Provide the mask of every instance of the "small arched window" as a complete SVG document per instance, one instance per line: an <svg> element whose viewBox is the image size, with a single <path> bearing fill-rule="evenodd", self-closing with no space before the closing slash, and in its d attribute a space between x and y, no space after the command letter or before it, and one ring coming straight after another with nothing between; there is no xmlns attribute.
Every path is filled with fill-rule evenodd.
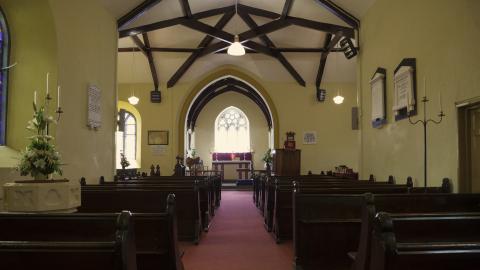
<svg viewBox="0 0 480 270"><path fill-rule="evenodd" d="M129 168L134 168L138 167L136 163L137 151L137 121L133 114L125 110L120 110L119 115L119 123L117 133L117 168L121 168L120 164L121 154L124 154L130 164Z"/></svg>
<svg viewBox="0 0 480 270"><path fill-rule="evenodd" d="M250 138L249 121L246 115L238 108L232 106L223 110L217 117L215 123L215 152L227 153L250 152Z"/></svg>
<svg viewBox="0 0 480 270"><path fill-rule="evenodd" d="M7 22L4 13L0 8L0 59L1 63L0 80L0 145L5 145L6 129L6 116L7 100L8 78L8 72L9 56L10 42Z"/></svg>

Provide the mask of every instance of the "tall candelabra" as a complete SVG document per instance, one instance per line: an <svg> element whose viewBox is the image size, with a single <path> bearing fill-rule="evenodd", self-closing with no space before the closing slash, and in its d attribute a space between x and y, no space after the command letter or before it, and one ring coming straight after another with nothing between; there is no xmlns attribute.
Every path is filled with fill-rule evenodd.
<svg viewBox="0 0 480 270"><path fill-rule="evenodd" d="M444 113L442 108L440 108L440 111L438 115L439 119L440 120L428 119L427 118L426 112L427 104L429 101L426 95L425 95L421 101L424 105L423 106L423 120L421 119L416 121L412 121L410 113L408 113L408 117L410 124L415 125L419 124L419 123L423 125L424 141L424 186L426 191L427 185L427 148L428 144L427 143L427 125L430 123L436 124L440 124L445 116L446 116ZM441 98L440 100L440 107L441 105Z"/></svg>

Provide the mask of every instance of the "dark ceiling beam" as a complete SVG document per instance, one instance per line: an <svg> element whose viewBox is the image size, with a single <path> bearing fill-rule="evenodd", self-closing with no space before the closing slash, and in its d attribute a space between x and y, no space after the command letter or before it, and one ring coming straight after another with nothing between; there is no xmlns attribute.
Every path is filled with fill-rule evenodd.
<svg viewBox="0 0 480 270"><path fill-rule="evenodd" d="M322 47L323 48L284 48L278 47L276 48L269 48L272 50L277 52L288 53L322 53L326 51L326 49ZM153 52L160 52L183 53L192 53L203 48L172 48L156 47L152 47L149 49ZM131 52L133 51L138 52L142 51L137 47L125 47L121 48L118 48L118 52ZM226 43L223 43L220 49L216 51L207 53L207 54L214 53L226 53L225 48ZM330 53L337 52L342 52L345 51L339 48L335 48L330 51ZM251 50L247 49L245 53L258 53L258 52ZM210 46L205 48L205 49L210 48Z"/></svg>
<svg viewBox="0 0 480 270"><path fill-rule="evenodd" d="M267 23L263 25L244 32L240 34L239 35L239 40L242 41L248 40L263 35L282 29L291 25L291 23L285 20L274 20L274 21Z"/></svg>
<svg viewBox="0 0 480 270"><path fill-rule="evenodd" d="M259 16L268 18L273 19L277 19L281 17L281 15L273 12L253 7L240 4L238 6L239 11L241 10L251 15Z"/></svg>
<svg viewBox="0 0 480 270"><path fill-rule="evenodd" d="M188 17L188 18L192 17L192 14L190 6L188 0L180 0L180 3L182 7L182 9L184 16Z"/></svg>
<svg viewBox="0 0 480 270"><path fill-rule="evenodd" d="M142 42L138 36L133 36L131 37L134 42L138 47L140 50L147 58L149 65L154 86L155 90L159 90L159 82L157 73L152 53L150 49L150 44L149 40L148 35L149 34L145 33L143 34L142 34L144 42Z"/></svg>
<svg viewBox="0 0 480 270"><path fill-rule="evenodd" d="M128 36L140 34L173 26L181 24L184 22L190 20L186 17L178 17L170 19L149 24L122 30L119 31L119 37L122 38ZM199 20L202 19L226 13L227 12L234 11L234 6L228 6L226 7L218 8L201 12L194 14L192 14L191 19Z"/></svg>
<svg viewBox="0 0 480 270"><path fill-rule="evenodd" d="M306 84L304 80L301 76L295 69L281 53L270 50L273 52L273 57L277 58L277 59L284 67L290 74L300 85L305 86ZM251 16L243 11L240 11L239 14L240 16L250 28L254 29L258 27L258 26L255 21L251 18ZM267 46L267 48L275 48L275 46L273 42L265 35L261 35L260 38Z"/></svg>
<svg viewBox="0 0 480 270"><path fill-rule="evenodd" d="M326 23L314 21L306 19L296 17L292 17L288 16L285 20L292 24L303 27L312 29L314 30L327 32L333 34L335 34L341 31L343 36L350 38L355 38L355 33L353 28L345 27Z"/></svg>
<svg viewBox="0 0 480 270"><path fill-rule="evenodd" d="M154 60L153 55L150 49L150 44L149 40L148 33L144 33L142 34L145 46L148 48L147 53L147 57L151 73L154 85L154 90L158 91L159 89L159 81L157 72Z"/></svg>
<svg viewBox="0 0 480 270"><path fill-rule="evenodd" d="M117 21L117 25L119 29L129 24L134 21L141 16L146 12L161 2L163 0L145 0L140 4L123 16L119 19Z"/></svg>
<svg viewBox="0 0 480 270"><path fill-rule="evenodd" d="M284 5L282 13L281 18L285 18L287 15L288 17L288 15L290 11L294 1L292 0L286 0Z"/></svg>
<svg viewBox="0 0 480 270"><path fill-rule="evenodd" d="M319 89L320 89L321 82L323 78L324 71L328 55L329 54L328 51L327 52L332 36L332 35L328 33L326 36L325 40L324 45L325 52L321 55L319 66L317 73L316 82L316 88Z"/></svg>
<svg viewBox="0 0 480 270"><path fill-rule="evenodd" d="M169 88L174 86L196 60L200 57L207 46L215 39L211 36L206 36L201 41L198 46L198 50L192 53L182 65L169 80L167 83L167 87ZM234 14L234 10L230 10L223 15L221 19L217 22L214 28L217 30L222 28L228 23L235 13Z"/></svg>
<svg viewBox="0 0 480 270"><path fill-rule="evenodd" d="M328 0L314 0L314 1L328 10L333 14L345 22L352 27L356 29L359 29L360 25L360 20L350 13L334 3L332 1Z"/></svg>
<svg viewBox="0 0 480 270"><path fill-rule="evenodd" d="M333 37L333 40L331 35L327 35L325 42L325 46L326 52L322 53L320 61L319 69L317 73L316 81L316 85L317 89L320 89L320 87L323 77L324 70L327 58L330 52L343 36L341 35L343 34L339 33Z"/></svg>
<svg viewBox="0 0 480 270"><path fill-rule="evenodd" d="M181 24L187 27L198 31L206 34L210 36L218 39L224 42L223 44L223 48L228 47L234 40L234 35L224 31L220 28L214 27L196 20L189 20ZM242 42L244 47L272 56L275 56L272 50L265 46L257 43L253 41L248 40ZM219 44L219 51L222 45Z"/></svg>

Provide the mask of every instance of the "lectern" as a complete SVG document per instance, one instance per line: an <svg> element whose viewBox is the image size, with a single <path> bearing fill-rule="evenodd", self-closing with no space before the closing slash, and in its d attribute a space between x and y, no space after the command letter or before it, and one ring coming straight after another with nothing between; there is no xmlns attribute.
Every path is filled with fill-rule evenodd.
<svg viewBox="0 0 480 270"><path fill-rule="evenodd" d="M272 155L273 160L272 167L272 174L278 176L293 176L300 175L301 159L301 150L295 149L297 150L281 149L276 149Z"/></svg>

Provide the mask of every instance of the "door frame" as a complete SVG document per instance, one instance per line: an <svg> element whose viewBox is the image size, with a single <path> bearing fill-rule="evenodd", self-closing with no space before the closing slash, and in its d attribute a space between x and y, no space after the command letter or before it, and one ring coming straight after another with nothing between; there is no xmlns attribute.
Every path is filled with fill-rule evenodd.
<svg viewBox="0 0 480 270"><path fill-rule="evenodd" d="M478 109L480 108L480 97L476 98L470 99L456 104L457 109L458 125L458 147L459 151L458 166L459 171L458 172L458 191L461 193L472 193L471 162L471 131L471 122L469 118L469 114L471 110Z"/></svg>

